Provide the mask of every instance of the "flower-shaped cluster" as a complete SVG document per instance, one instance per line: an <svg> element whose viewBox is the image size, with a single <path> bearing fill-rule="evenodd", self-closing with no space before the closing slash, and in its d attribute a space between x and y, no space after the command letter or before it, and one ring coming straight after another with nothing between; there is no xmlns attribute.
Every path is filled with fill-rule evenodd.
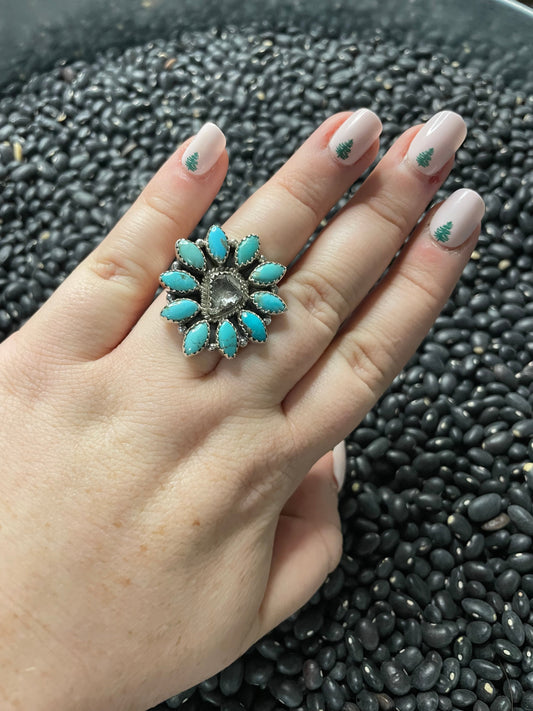
<svg viewBox="0 0 533 711"><path fill-rule="evenodd" d="M264 342L267 337L266 325L270 324L271 316L284 312L287 308L284 302L277 294L277 284L287 271L285 266L265 259L260 253L259 236L250 234L239 242L228 239L221 227L214 225L209 229L205 240L192 241L180 238L176 243L176 259L169 270L160 275L160 282L167 290L167 304L160 313L163 317L179 324L180 331L184 332L183 351L187 356L196 354L205 348L212 350L219 349L226 358L235 358L239 346L245 346L249 341Z"/></svg>

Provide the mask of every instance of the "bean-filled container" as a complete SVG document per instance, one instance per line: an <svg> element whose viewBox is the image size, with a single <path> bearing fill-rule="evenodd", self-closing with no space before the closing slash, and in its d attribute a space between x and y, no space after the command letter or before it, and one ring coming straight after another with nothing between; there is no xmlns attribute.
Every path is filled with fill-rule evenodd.
<svg viewBox="0 0 533 711"><path fill-rule="evenodd" d="M346 480L339 500L345 551L340 564L306 605L218 675L165 701L159 708L272 711L286 708L324 711L490 711L533 710L533 23L533 13L518 3L493 0L321 0L312 1L158 0L0 0L0 341L17 329L106 234L173 149L208 120L217 123L226 133L230 162L227 180L193 236L202 236L209 225L223 222L239 204L275 172L324 118L337 111L371 107L383 121L380 157L403 130L447 108L463 115L469 132L437 200L461 186L477 190L485 200L486 212L479 242L453 294L420 349L348 439Z"/></svg>

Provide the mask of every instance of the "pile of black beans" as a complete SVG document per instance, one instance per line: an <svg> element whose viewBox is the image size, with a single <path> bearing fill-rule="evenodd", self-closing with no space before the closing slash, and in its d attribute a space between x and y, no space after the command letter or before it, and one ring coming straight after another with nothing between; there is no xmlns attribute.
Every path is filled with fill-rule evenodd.
<svg viewBox="0 0 533 711"><path fill-rule="evenodd" d="M197 232L225 218L281 165L308 134L331 112L368 106L383 120L382 153L405 128L445 108L462 113L470 132L439 198L462 186L478 189L487 203L486 221L478 246L450 300L417 353L348 440L348 476L339 502L346 546L342 561L309 603L221 673L165 702L160 708L272 711L287 708L333 711L454 711L533 711L533 205L533 82L503 72L507 58L488 44L448 46L446 36L426 44L369 30L331 37L286 24L273 31L260 26L192 31L123 50L102 51L93 61L60 62L51 70L12 87L0 102L0 338L4 338L31 315L125 211L152 174L178 144L208 120L216 121L227 134L230 159L228 179Z"/></svg>

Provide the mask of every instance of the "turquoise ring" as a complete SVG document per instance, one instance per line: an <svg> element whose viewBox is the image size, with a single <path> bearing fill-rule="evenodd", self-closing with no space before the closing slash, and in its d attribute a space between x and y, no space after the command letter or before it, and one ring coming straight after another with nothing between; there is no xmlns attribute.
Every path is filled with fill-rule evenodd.
<svg viewBox="0 0 533 711"><path fill-rule="evenodd" d="M238 241L230 240L220 226L214 225L209 228L206 237L195 242L186 239L178 239L176 243L176 258L169 269L160 275L160 283L167 291L167 303L160 313L163 318L178 323L179 329L184 334L183 351L186 356L192 356L205 349L218 350L227 358L234 358L239 348L246 346L250 342L265 342L267 337L266 327L274 316L287 310L285 302L279 297L277 285L286 272L286 267L261 255L259 237L253 233Z"/></svg>

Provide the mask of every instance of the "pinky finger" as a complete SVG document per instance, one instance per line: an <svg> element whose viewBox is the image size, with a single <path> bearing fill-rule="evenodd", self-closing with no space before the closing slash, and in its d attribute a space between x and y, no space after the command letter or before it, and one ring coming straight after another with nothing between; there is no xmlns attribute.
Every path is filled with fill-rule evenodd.
<svg viewBox="0 0 533 711"><path fill-rule="evenodd" d="M432 210L421 223L384 279L366 298L340 331L324 355L288 395L284 402L284 410L293 427L302 439L301 446L311 448L309 456L317 456L349 433L357 425L413 354L433 324L449 297L476 244L484 211L483 199L472 190L462 189L452 194L446 201Z"/></svg>

